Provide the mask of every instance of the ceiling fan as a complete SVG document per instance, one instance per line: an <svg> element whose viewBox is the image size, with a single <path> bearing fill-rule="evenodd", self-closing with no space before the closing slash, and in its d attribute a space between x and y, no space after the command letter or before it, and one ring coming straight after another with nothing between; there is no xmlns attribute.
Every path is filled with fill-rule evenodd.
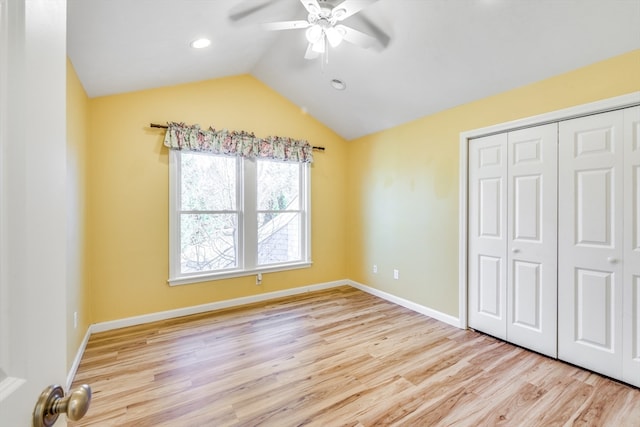
<svg viewBox="0 0 640 427"><path fill-rule="evenodd" d="M309 43L305 55L305 59L313 59L326 54L329 46L337 47L343 40L364 48L371 48L377 50L383 50L387 45L390 39L386 34L361 15L358 15L375 36L373 36L344 25L341 22L359 12L366 7L376 2L378 0L299 0L308 13L307 20L282 21L263 24L264 28L272 30L306 29L306 38ZM233 20L237 20L266 7L270 3L266 2L244 10L240 10L229 16Z"/></svg>

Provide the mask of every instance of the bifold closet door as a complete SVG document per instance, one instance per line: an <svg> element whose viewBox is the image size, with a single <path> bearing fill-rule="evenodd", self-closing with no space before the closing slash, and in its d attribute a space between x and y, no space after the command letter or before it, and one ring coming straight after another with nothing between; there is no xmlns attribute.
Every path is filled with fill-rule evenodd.
<svg viewBox="0 0 640 427"><path fill-rule="evenodd" d="M624 212L624 247L623 256L624 264L623 268L624 280L623 290L624 294L623 321L623 380L640 388L640 106L624 110L624 199L625 203Z"/></svg>
<svg viewBox="0 0 640 427"><path fill-rule="evenodd" d="M559 178L558 323L558 354L560 359L594 370L615 378L622 378L623 268L623 111L615 111L571 120L560 123Z"/></svg>
<svg viewBox="0 0 640 427"><path fill-rule="evenodd" d="M542 353L555 357L557 338L557 280L557 124L552 124L475 139L469 145L469 234L468 303L469 325L473 328Z"/></svg>
<svg viewBox="0 0 640 427"><path fill-rule="evenodd" d="M558 125L554 123L508 133L508 218L507 285L507 337L509 341L552 357L557 357L557 167Z"/></svg>
<svg viewBox="0 0 640 427"><path fill-rule="evenodd" d="M499 134L472 140L469 147L469 200L468 285L468 326L506 340L507 325L506 320L507 313L506 302L507 251L507 134Z"/></svg>

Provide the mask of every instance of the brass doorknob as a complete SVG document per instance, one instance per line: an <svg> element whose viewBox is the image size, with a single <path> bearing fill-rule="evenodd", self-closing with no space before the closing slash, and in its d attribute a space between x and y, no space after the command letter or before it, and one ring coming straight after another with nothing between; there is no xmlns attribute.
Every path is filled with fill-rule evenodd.
<svg viewBox="0 0 640 427"><path fill-rule="evenodd" d="M61 413L65 413L69 420L76 421L82 418L89 409L92 393L89 385L84 384L73 390L65 397L63 388L59 385L52 385L43 390L36 404L33 414L33 427L52 427Z"/></svg>

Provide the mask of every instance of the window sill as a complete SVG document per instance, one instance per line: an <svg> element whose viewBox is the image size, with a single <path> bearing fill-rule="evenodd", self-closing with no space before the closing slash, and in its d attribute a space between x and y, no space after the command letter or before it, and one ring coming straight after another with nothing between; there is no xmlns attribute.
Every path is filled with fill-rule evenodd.
<svg viewBox="0 0 640 427"><path fill-rule="evenodd" d="M259 273L269 273L286 271L290 270L308 268L312 266L312 262L308 261L303 262L284 264L275 265L247 270L233 270L217 273L211 273L199 275L184 276L175 278L171 278L167 281L170 286L174 286L207 282L225 279L256 275Z"/></svg>

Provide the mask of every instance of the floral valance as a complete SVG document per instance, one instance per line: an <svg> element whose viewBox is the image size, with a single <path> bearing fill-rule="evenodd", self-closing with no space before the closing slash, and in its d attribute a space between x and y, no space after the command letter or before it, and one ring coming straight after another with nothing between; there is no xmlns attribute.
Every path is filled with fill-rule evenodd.
<svg viewBox="0 0 640 427"><path fill-rule="evenodd" d="M273 136L265 138L258 138L252 133L212 129L204 130L197 125L186 125L182 123L169 122L165 136L164 145L171 149L193 151L206 152L255 158L261 158L304 163L313 162L312 146L306 141L289 138Z"/></svg>

